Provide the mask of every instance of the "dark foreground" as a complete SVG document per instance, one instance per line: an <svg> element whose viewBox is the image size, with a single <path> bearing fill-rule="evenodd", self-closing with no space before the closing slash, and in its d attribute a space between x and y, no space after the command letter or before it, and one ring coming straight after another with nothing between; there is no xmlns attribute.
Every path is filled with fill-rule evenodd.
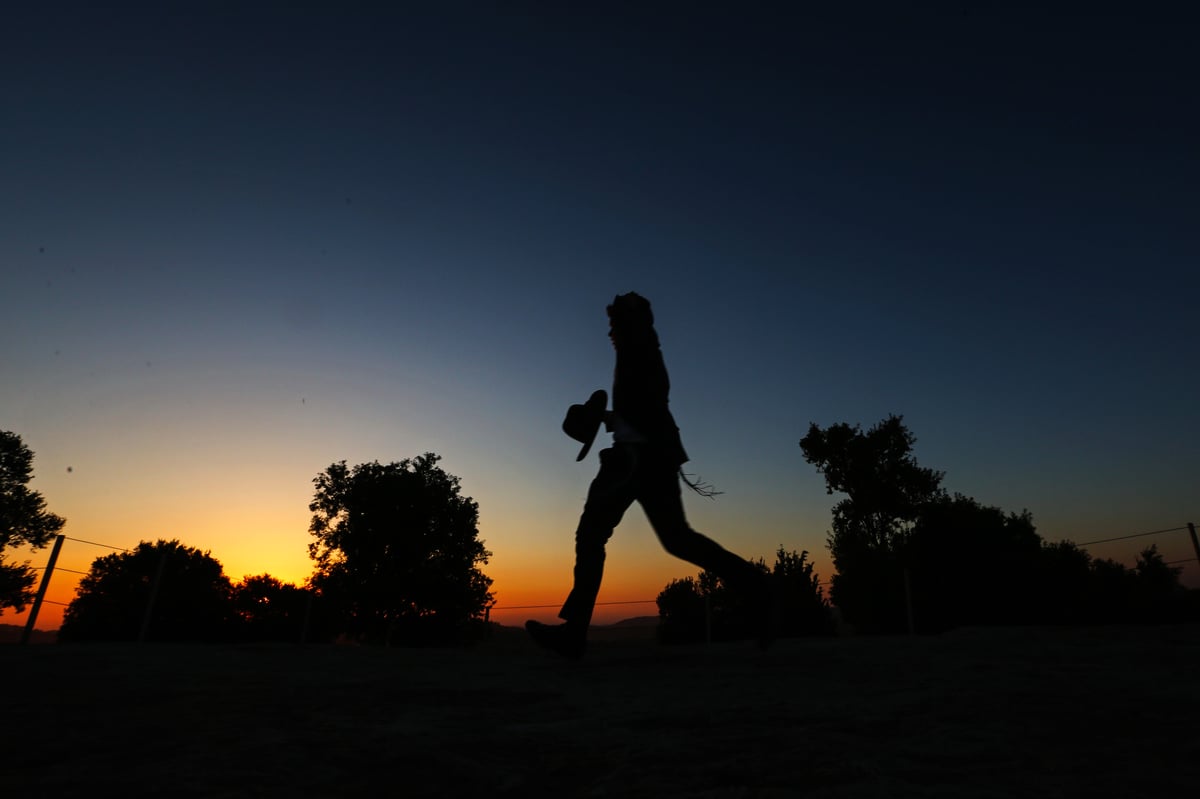
<svg viewBox="0 0 1200 799"><path fill-rule="evenodd" d="M5 690L0 782L9 796L439 796L960 797L1187 796L1200 787L1200 627L1116 628L966 630L939 637L783 641L765 655L743 644L667 649L646 641L599 641L582 664L559 662L532 649L520 635L504 634L475 649L457 651L281 646L56 645L0 647L0 670Z"/></svg>

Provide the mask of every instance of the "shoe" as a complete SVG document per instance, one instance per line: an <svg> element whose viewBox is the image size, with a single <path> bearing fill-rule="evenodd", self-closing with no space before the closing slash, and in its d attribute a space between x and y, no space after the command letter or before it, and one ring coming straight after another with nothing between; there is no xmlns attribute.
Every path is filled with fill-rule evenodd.
<svg viewBox="0 0 1200 799"><path fill-rule="evenodd" d="M536 643L543 648L551 651L571 660L578 660L582 658L586 647L586 631L565 624L557 625L548 625L532 620L526 622L525 628Z"/></svg>

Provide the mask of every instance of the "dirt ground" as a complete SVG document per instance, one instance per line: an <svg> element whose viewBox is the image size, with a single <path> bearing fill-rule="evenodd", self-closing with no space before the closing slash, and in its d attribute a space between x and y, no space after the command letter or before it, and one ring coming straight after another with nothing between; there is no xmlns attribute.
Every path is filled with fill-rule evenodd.
<svg viewBox="0 0 1200 799"><path fill-rule="evenodd" d="M1200 784L1200 627L964 630L936 637L785 640L765 654L746 644L662 648L644 637L599 636L582 663L561 662L532 648L520 631L505 631L472 650L430 650L285 646L53 645L0 647L0 670L5 688L1 784L10 796L332 796L765 797L1157 797L1193 795Z"/></svg>

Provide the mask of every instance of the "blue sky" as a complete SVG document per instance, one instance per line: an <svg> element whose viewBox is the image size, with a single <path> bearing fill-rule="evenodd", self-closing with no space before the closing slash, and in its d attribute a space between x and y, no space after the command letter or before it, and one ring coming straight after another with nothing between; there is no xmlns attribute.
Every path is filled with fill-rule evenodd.
<svg viewBox="0 0 1200 799"><path fill-rule="evenodd" d="M36 453L37 487L77 536L128 546L143 538L176 537L216 554L234 578L264 571L303 580L311 478L332 461L396 460L434 450L479 504L499 600L558 602L569 580L572 529L595 463L579 464L559 425L566 407L612 379L604 306L614 293L636 290L653 300L691 468L726 493L688 506L695 526L747 556L768 556L778 546L812 551L826 575L830 497L796 445L810 422L873 424L891 412L905 415L920 463L946 472L945 486L1012 511L1028 507L1045 538L1084 540L1179 525L1196 518L1198 210L1197 126L1188 20L1150 12L1058 14L1014 6L861 4L826 12L618 5L594 9L464 3L384 11L354 4L71 7L13 13L0 50L5 125L0 130L0 259L7 299L0 321L0 428L16 431ZM694 571L663 554L635 510L614 540L605 600L652 598L667 579ZM1178 559L1190 555L1185 537L1159 543ZM1132 562L1138 543L1102 553Z"/></svg>

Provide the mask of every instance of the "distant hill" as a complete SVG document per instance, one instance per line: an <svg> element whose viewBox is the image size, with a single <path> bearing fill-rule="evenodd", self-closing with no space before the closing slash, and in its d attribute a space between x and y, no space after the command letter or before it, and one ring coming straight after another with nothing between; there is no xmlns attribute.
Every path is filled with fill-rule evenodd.
<svg viewBox="0 0 1200 799"><path fill-rule="evenodd" d="M638 627L657 626L661 620L656 614L655 616L642 616L629 618L619 621L607 626L616 627Z"/></svg>
<svg viewBox="0 0 1200 799"><path fill-rule="evenodd" d="M590 642L637 642L654 640L659 620L658 616L642 616L625 619L608 625L594 625L589 629L588 638ZM525 646L529 641L526 631L521 627L502 625L493 623L490 639L492 643L504 646Z"/></svg>
<svg viewBox="0 0 1200 799"><path fill-rule="evenodd" d="M19 643L22 637L24 625L0 624L0 644L11 643ZM35 629L30 638L30 644L57 643L58 630L48 631Z"/></svg>
<svg viewBox="0 0 1200 799"><path fill-rule="evenodd" d="M589 632L589 641L607 641L614 642L654 640L659 620L657 616L643 616L626 619L607 625L597 625L592 627Z"/></svg>

